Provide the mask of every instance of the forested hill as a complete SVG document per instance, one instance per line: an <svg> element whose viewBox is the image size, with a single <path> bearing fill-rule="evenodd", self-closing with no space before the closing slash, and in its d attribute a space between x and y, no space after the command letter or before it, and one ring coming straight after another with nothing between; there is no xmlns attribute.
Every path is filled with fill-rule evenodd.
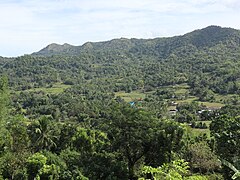
<svg viewBox="0 0 240 180"><path fill-rule="evenodd" d="M20 90L30 89L38 87L45 87L57 83L63 83L72 85L82 83L105 84L100 87L112 92L138 90L141 89L150 90L164 86L186 83L190 86L191 94L199 96L205 89L208 93L229 94L235 94L240 92L240 31L229 28L223 28L216 26L209 26L209 27L191 32L184 35L167 38L143 39L114 39L110 41L93 43L89 42L81 46L74 46L67 44L62 45L52 44L38 52L32 54L10 59L0 58L0 73L8 76L11 87Z"/></svg>
<svg viewBox="0 0 240 180"><path fill-rule="evenodd" d="M39 52L14 58L0 58L0 179L18 180L23 179L38 179L67 180L71 179L92 180L134 180L141 179L204 180L208 179L219 180L235 178L239 177L240 152L240 31L229 28L223 28L215 26L211 26L180 36L165 38L145 39L115 39L110 41L93 43L89 42L81 46L51 44ZM226 165L221 165L219 159Z"/></svg>
<svg viewBox="0 0 240 180"><path fill-rule="evenodd" d="M56 44L51 44L44 48L38 52L33 53L32 55L42 56L61 55L79 55L83 53L110 52L115 52L123 54L136 54L156 56L158 58L165 58L178 49L185 47L201 49L213 47L220 44L223 44L231 46L238 46L240 43L240 31L230 28L222 28L218 26L210 26L203 29L194 31L186 34L182 36L178 36L166 38L144 39L128 39L124 38L118 39L114 39L109 41L101 42L88 42L80 46L74 46L67 44L60 45Z"/></svg>

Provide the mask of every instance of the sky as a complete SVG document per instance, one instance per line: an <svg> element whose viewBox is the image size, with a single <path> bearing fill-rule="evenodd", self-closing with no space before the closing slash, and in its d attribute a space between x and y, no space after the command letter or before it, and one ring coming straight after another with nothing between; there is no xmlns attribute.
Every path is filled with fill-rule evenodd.
<svg viewBox="0 0 240 180"><path fill-rule="evenodd" d="M240 0L0 0L0 56L9 57L14 57L32 53L38 51L43 48L52 43L62 44L67 43L74 45L81 45L88 41L93 42L110 40L116 38L144 38L167 37L178 35L182 35L188 32L206 27L210 25L215 25L240 29Z"/></svg>

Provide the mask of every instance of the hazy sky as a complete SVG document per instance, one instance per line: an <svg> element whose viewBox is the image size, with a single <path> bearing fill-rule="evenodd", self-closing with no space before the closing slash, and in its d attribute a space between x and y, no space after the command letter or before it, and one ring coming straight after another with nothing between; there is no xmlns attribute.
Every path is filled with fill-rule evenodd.
<svg viewBox="0 0 240 180"><path fill-rule="evenodd" d="M240 29L240 0L0 0L0 56L17 56L34 52L39 50L51 43L58 43L60 44L67 43L75 45L80 45L88 41L101 41L124 37L129 38L149 38L179 35L211 25L216 25Z"/></svg>

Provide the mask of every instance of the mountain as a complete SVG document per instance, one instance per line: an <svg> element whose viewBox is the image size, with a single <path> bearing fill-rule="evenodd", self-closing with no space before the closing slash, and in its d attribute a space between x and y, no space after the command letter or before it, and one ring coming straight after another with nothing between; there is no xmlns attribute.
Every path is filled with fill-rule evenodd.
<svg viewBox="0 0 240 180"><path fill-rule="evenodd" d="M154 55L158 57L164 58L169 56L175 49L187 46L192 47L199 49L208 48L215 46L218 44L226 44L233 40L239 46L240 36L240 31L230 28L223 28L219 26L208 26L208 27L188 33L182 36L178 36L165 38L145 39L129 39L125 38L115 39L109 41L99 42L88 42L80 46L75 46L67 44L60 45L56 44L51 44L39 51L32 54L32 55L39 56L64 55L79 55L83 53L89 53L103 52L128 53L150 55Z"/></svg>
<svg viewBox="0 0 240 180"><path fill-rule="evenodd" d="M124 91L134 90L143 88L143 83L146 90L152 90L163 86L176 85L184 83L188 84L193 95L201 94L203 88L211 90L213 93L226 94L235 94L240 93L240 31L230 28L224 28L217 26L211 26L188 33L181 36L177 36L165 38L145 39L131 39L123 38L100 42L88 42L80 46L74 46L67 44L51 44L38 52L32 54L11 59L0 58L0 74L8 74L10 86L19 90L30 89L34 87L47 87L49 84L62 83L69 85L83 83L104 84L104 89L109 89L109 92Z"/></svg>
<svg viewBox="0 0 240 180"><path fill-rule="evenodd" d="M45 55L49 56L51 55L62 54L69 53L70 50L75 48L75 47L71 45L66 43L62 45L56 44L57 43L53 43L49 45L41 50L37 52L32 54L32 55L47 56Z"/></svg>
<svg viewBox="0 0 240 180"><path fill-rule="evenodd" d="M158 176L153 179L163 179L167 176L174 176L178 179L231 179L233 173L220 167L219 157L239 165L240 156L240 35L238 30L213 26L191 32L184 35L167 38L143 39L128 39L124 38L94 43L88 42L81 46L51 44L32 55L26 55L14 58L8 58L0 57L0 179L118 179L129 180ZM185 160L174 161L176 156L187 157L193 155ZM154 167L161 167L161 172Z"/></svg>
<svg viewBox="0 0 240 180"><path fill-rule="evenodd" d="M205 28L200 30L196 30L190 33L185 34L183 37L185 39L190 43L197 47L211 47L219 43L227 43L231 38L239 43L240 31L230 28L222 28L219 26L209 26Z"/></svg>

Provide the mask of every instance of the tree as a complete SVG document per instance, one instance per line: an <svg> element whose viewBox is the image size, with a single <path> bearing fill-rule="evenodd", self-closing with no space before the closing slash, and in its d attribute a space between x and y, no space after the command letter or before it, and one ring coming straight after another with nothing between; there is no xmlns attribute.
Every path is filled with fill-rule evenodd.
<svg viewBox="0 0 240 180"><path fill-rule="evenodd" d="M27 153L23 152L21 154L19 153L8 151L7 151L3 154L1 154L0 159L0 180L2 176L3 179L25 179L27 178L27 174L25 165L26 159L29 155L31 153Z"/></svg>
<svg viewBox="0 0 240 180"><path fill-rule="evenodd" d="M136 109L124 104L119 105L115 105L112 109L111 115L109 119L105 122L103 127L105 132L107 132L109 140L110 139L113 150L121 153L124 159L126 159L128 166L128 175L130 180L136 179L135 169L139 168L135 166L142 163L146 157L146 161L150 162L154 160L156 154L168 154L168 158L172 155L168 153L175 149L173 147L178 147L177 143L173 146L172 140L173 141L181 142L181 135L180 131L176 130L174 125L170 123L169 124L162 120L160 120L154 117L149 113L141 109ZM173 134L178 134L177 140ZM179 126L181 130L181 126L177 125ZM164 147L166 144L166 148Z"/></svg>
<svg viewBox="0 0 240 180"><path fill-rule="evenodd" d="M208 145L205 141L200 141L202 142L197 142L190 145L189 145L188 149L188 153L189 153L186 158L189 160L190 164L189 164L192 170L197 169L200 173L204 173L216 170L220 168L220 162L219 162L217 157L216 154L214 154Z"/></svg>
<svg viewBox="0 0 240 180"><path fill-rule="evenodd" d="M230 117L226 115L222 115L214 119L210 125L211 135L215 138L216 142L216 151L220 157L224 158L229 161L230 161L240 156L240 130L239 132L240 126L240 119L238 118Z"/></svg>
<svg viewBox="0 0 240 180"><path fill-rule="evenodd" d="M32 180L36 178L38 175L40 170L46 165L47 159L44 155L40 153L35 153L37 154L34 154L28 158L26 164L27 162L27 171L29 176L28 178Z"/></svg>
<svg viewBox="0 0 240 180"><path fill-rule="evenodd" d="M44 152L44 154L42 153L36 153L27 158L26 164L28 175L28 179L33 180L47 179L51 180L55 180L59 179L61 174L61 170L64 171L64 168L65 164L62 165L63 162L60 162L63 160L61 160L52 154L51 155L47 152ZM48 156L48 157L46 156L47 154ZM49 159L52 158L54 159Z"/></svg>
<svg viewBox="0 0 240 180"><path fill-rule="evenodd" d="M231 177L233 180L238 179L236 178L240 178L240 172L237 168L236 170L236 166L235 168L234 165L225 160L221 160L221 161L224 165L228 167L233 171L234 171L235 174Z"/></svg>
<svg viewBox="0 0 240 180"><path fill-rule="evenodd" d="M239 156L240 158L240 130L239 132L240 126L240 118L238 117L232 117L228 115L221 115L213 119L212 123L210 125L211 135L215 138L216 144L216 152L220 157L221 158L226 160L231 163L233 163L237 161L240 161ZM225 178L230 178L231 174L230 170L225 167L224 168L224 172Z"/></svg>
<svg viewBox="0 0 240 180"><path fill-rule="evenodd" d="M9 117L9 95L8 84L8 80L6 76L4 76L0 78L0 133L0 152L5 151L6 148L7 150L7 147L10 147L10 136L9 132L6 127L7 121Z"/></svg>
<svg viewBox="0 0 240 180"><path fill-rule="evenodd" d="M30 143L29 138L27 132L27 128L26 121L23 116L19 115L16 115L16 116L9 118L9 122L7 124L7 128L9 132L11 139L11 151L15 152L20 154L25 152L28 151L29 145Z"/></svg>
<svg viewBox="0 0 240 180"><path fill-rule="evenodd" d="M55 142L57 138L54 133L55 131L53 126L48 117L44 116L42 117L28 127L29 131L29 136L33 145L33 147L37 152L44 149L50 150L52 148L56 147L56 143Z"/></svg>
<svg viewBox="0 0 240 180"><path fill-rule="evenodd" d="M180 180L185 179L184 176L187 175L189 166L188 167L188 162L186 162L183 160L177 160L169 163L166 163L159 167L158 168L154 168L150 166L144 166L142 170L142 174L146 176L152 175L150 176L152 176L154 180L160 179L169 180ZM140 178L140 180L145 180L145 178Z"/></svg>
<svg viewBox="0 0 240 180"><path fill-rule="evenodd" d="M94 130L86 129L81 127L77 127L76 131L73 137L72 138L73 147L75 147L77 151L81 152L82 154L89 153L95 153L99 151L100 149L104 147L104 145L108 143L108 140L106 134L98 130Z"/></svg>
<svg viewBox="0 0 240 180"><path fill-rule="evenodd" d="M0 78L0 120L1 122L5 119L8 112L9 98L8 81L7 77L5 76L4 76Z"/></svg>

